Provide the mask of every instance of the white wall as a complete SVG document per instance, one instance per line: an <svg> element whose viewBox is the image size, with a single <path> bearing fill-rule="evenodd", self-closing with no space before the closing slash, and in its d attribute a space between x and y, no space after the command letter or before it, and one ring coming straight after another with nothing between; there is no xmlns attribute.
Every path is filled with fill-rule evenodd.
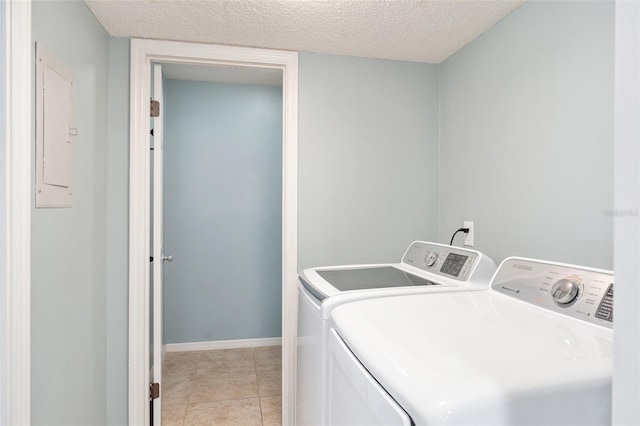
<svg viewBox="0 0 640 426"><path fill-rule="evenodd" d="M476 247L498 262L512 254L611 269L613 265L612 231L613 143L613 3L609 1L577 2L528 1L485 33L441 64L440 73L440 155L439 240L445 243L465 219L475 222Z"/></svg>
<svg viewBox="0 0 640 426"><path fill-rule="evenodd" d="M299 56L299 261L298 268L334 264L399 261L408 244L416 239L435 240L437 231L438 151L438 65L303 53Z"/></svg>
<svg viewBox="0 0 640 426"><path fill-rule="evenodd" d="M83 2L53 1L38 1L33 3L33 40L42 44L73 71L74 124L79 129L73 148L73 207L66 209L32 209L32 297L31 424L92 425L105 424L106 378L106 232L107 108L108 80L107 75L109 37Z"/></svg>
<svg viewBox="0 0 640 426"><path fill-rule="evenodd" d="M618 1L616 5L616 22L615 129L615 201L614 231L615 235L614 256L616 279L614 334L613 413L613 425L640 425L640 286L640 270L638 260L640 256L640 151L639 147L640 121L640 6L638 2Z"/></svg>

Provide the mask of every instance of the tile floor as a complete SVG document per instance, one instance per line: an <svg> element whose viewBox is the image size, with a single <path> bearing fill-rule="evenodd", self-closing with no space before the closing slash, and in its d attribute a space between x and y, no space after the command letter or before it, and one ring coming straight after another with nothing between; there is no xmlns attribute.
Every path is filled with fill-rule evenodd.
<svg viewBox="0 0 640 426"><path fill-rule="evenodd" d="M276 346L189 352L166 352L163 364L162 426L229 425L251 425L262 426L281 425L281 346Z"/></svg>

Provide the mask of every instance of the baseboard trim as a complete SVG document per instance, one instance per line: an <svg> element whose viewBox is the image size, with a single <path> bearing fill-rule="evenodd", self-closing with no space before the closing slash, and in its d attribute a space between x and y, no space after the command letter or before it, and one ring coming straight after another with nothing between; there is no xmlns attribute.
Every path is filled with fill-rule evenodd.
<svg viewBox="0 0 640 426"><path fill-rule="evenodd" d="M237 340L212 341L176 343L165 344L166 352L173 352L196 351L206 350L227 349L252 347L275 346L282 344L282 337L275 337L273 338L241 339Z"/></svg>

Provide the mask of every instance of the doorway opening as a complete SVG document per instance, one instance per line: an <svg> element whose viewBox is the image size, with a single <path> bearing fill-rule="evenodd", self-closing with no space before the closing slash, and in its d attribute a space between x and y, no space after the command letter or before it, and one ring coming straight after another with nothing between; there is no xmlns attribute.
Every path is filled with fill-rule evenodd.
<svg viewBox="0 0 640 426"><path fill-rule="evenodd" d="M151 181L149 100L151 88L151 63L171 64L232 66L276 70L282 73L282 96L281 195L281 266L282 314L281 318L282 350L282 424L292 424L294 412L296 309L297 225L297 53L235 47L134 39L131 43L131 102L130 173L129 320L129 422L133 424L149 424L151 416L148 403L150 376L150 344L148 339L152 316L150 259L151 219Z"/></svg>
<svg viewBox="0 0 640 426"><path fill-rule="evenodd" d="M151 155L152 177L152 223L154 231L151 244L154 248L151 283L155 289L157 274L162 274L161 298L151 298L154 314L153 328L159 332L153 338L152 375L162 390L162 399L153 401L153 420L161 416L163 421L188 421L205 416L213 421L234 418L254 424L279 424L281 415L282 247L282 70L228 66L210 66L175 64L154 64L153 98L159 101L159 117L152 119L152 148Z"/></svg>

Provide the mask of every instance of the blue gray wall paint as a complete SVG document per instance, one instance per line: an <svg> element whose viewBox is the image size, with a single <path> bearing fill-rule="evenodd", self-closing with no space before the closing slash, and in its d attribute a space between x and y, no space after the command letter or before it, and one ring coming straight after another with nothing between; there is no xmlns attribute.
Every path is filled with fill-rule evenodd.
<svg viewBox="0 0 640 426"><path fill-rule="evenodd" d="M528 256L610 269L612 265L612 219L606 215L613 201L613 1L579 2L555 2L529 1L440 65L441 106L440 155L439 239L444 243L465 219L475 221L476 247L498 262L510 255Z"/></svg>
<svg viewBox="0 0 640 426"><path fill-rule="evenodd" d="M299 145L298 264L300 269L320 265L398 261L411 241L418 239L436 240L437 236L439 90L438 85L438 66L430 64L303 53L299 56Z"/></svg>
<svg viewBox="0 0 640 426"><path fill-rule="evenodd" d="M282 134L282 88L168 80L165 87L164 190L164 252L174 255L173 263L164 263L164 343L171 343L271 337L281 336Z"/></svg>
<svg viewBox="0 0 640 426"><path fill-rule="evenodd" d="M106 290L107 274L106 265L107 243L106 233L107 183L107 102L109 37L82 1L35 1L33 5L33 40L41 43L72 70L74 79L74 122L80 134L74 140L73 207L66 209L34 209L32 213L32 308L31 418L33 424L88 425L104 424L106 420Z"/></svg>
<svg viewBox="0 0 640 426"><path fill-rule="evenodd" d="M526 254L568 260L557 248L545 245L544 226L538 218L526 237L527 247L516 244L498 224L502 219L514 237L512 204L507 204L499 217L492 216L484 204L502 205L505 190L484 178L485 174L492 175L491 167L498 167L504 174L504 165L490 161L498 147L485 134L491 130L500 141L505 141L508 121L496 125L501 113L513 121L515 113L501 111L495 104L502 99L518 107L519 94L537 80L536 71L543 73L550 83L547 91L539 82L534 88L540 92L540 99L530 103L530 113L539 115L551 135L554 127L548 124L555 98L550 87L560 90L567 73L582 71L584 44L593 42L597 61L589 62L587 68L610 67L613 62L611 39L608 28L614 24L607 5L546 5L528 3L440 66L304 53L300 53L299 206L299 266L396 260L410 239L418 238L447 240L453 227L467 219L476 221L478 246L497 259L510 254ZM127 305L128 130L128 40L112 39L109 62L108 247L107 329L107 412L108 424L127 424ZM393 163L405 161L400 150L413 146L400 137L387 137L391 128L425 135L416 155L408 159L407 166L417 171L407 175L415 190L398 198L385 183L386 177L399 186L402 179L381 175L362 152L371 156L378 152L379 163L388 155ZM452 142L456 151L470 146L460 143L460 137L482 135L482 144L472 145L470 153L481 166L457 157L455 152L443 152L438 166L438 117L429 125L420 122L434 116L431 108L438 110L438 96L443 109L456 114L441 118L443 130L440 147ZM606 30L595 41L584 37L582 7L603 8L600 18L592 16L590 31ZM575 262L607 267L606 262L591 261L586 257L575 228L568 228L570 250L579 250L580 256ZM581 134L593 131L610 113L610 108L599 117L569 126ZM588 209L590 228L600 228L606 235L611 227L592 214L596 209L599 216L609 205ZM464 192L485 191L487 198L438 195L438 188ZM475 103L485 96L486 115L479 109L466 114L463 100ZM452 168L449 172L467 178L463 181L452 181L449 174L440 175L448 181L438 184L438 169ZM593 80L607 98L612 92L612 85L607 88L606 77ZM423 101L404 93L425 83ZM611 183L594 185L599 198L611 193ZM472 129L451 142L454 124ZM387 204L396 204L394 211L371 200L378 190ZM578 21L564 23L574 32L564 33L557 21L564 16ZM399 149L377 149L380 139L391 140ZM469 86L475 75L475 66L489 88L477 83ZM368 198L348 200L355 187L359 188ZM593 250L594 254L610 260L610 248ZM453 91L455 82L479 93ZM603 179L609 180L611 163L605 160ZM587 229L586 239L607 241ZM441 73L442 94L438 95L438 67ZM497 243L508 244L509 251L502 254ZM532 117L525 115L520 117L529 128ZM355 236L362 245L344 243ZM419 116L412 115L417 105L423 105ZM562 141L554 140L563 151L568 148ZM593 185L589 172L584 178L587 185ZM488 237L497 232L498 239L494 244ZM610 143L602 142L605 158ZM552 153L554 148L545 142L542 147ZM512 130L514 142L523 134ZM562 243L560 236L553 236L553 244ZM579 99L574 95L570 103L574 108ZM531 202L517 198L518 202L531 207ZM393 226L398 226L402 237L398 239ZM483 120L488 120L489 129L482 130ZM452 121L458 113L465 113L459 121ZM377 223L371 226L370 219L365 215L372 215ZM539 58L544 51L553 58ZM336 169L344 183L333 176ZM403 90L402 78L417 82L407 82ZM438 228L438 205L442 204ZM518 46L509 40L518 36ZM428 213L415 213L417 207ZM408 124L408 129L393 124ZM472 172L466 173L463 166L471 168ZM381 87L385 94L375 95ZM610 134L601 139L611 141ZM337 213L330 212L338 205Z"/></svg>
<svg viewBox="0 0 640 426"><path fill-rule="evenodd" d="M107 316L107 354L106 365L107 373L106 384L107 388L106 413L108 425L127 425L128 377L127 373L128 357L128 230L129 146L129 39L111 37L109 43L108 121L107 186L107 282L106 302Z"/></svg>

